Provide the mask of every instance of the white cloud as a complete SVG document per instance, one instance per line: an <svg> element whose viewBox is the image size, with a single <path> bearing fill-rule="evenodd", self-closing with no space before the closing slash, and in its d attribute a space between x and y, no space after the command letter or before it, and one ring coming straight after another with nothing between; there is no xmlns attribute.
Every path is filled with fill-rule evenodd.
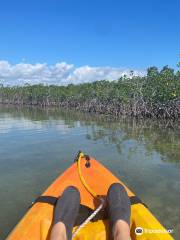
<svg viewBox="0 0 180 240"><path fill-rule="evenodd" d="M109 67L99 67L81 66L83 67L76 68L68 77L68 81L77 83L90 82L98 80L105 80L103 79L110 80L116 80L122 76L125 75L130 76L130 69L115 68ZM141 75L141 76L145 74L145 72L136 70L135 72L134 70L134 75Z"/></svg>
<svg viewBox="0 0 180 240"><path fill-rule="evenodd" d="M73 64L68 64L64 62L57 63L54 65L49 65L45 63L28 64L23 62L18 64L11 64L7 61L0 61L0 83L3 83L5 85L23 85L27 83L32 84L37 84L41 83L45 84L49 84L66 85L70 83L74 83L74 84L86 82L90 82L103 79L110 80L115 80L119 78L124 75L130 75L130 69L115 68L109 67L96 67L84 66L76 68ZM145 74L145 71L134 70L134 74L141 76Z"/></svg>

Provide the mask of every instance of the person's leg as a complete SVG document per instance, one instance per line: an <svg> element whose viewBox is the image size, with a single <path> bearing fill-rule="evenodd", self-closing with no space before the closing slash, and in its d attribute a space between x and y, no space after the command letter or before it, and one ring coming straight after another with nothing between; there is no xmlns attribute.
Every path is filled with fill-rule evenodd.
<svg viewBox="0 0 180 240"><path fill-rule="evenodd" d="M80 203L80 194L78 190L78 189L73 186L69 186L71 187L66 188L63 193L58 200L54 210L53 225L50 238L52 240L71 240L72 234L72 229L74 225L79 209Z"/></svg>
<svg viewBox="0 0 180 240"><path fill-rule="evenodd" d="M108 208L109 217L110 221L110 224L112 228L112 232L113 238L115 240L129 240L130 238L130 202L129 198L125 189L122 185L118 183L115 183L110 186L107 196Z"/></svg>

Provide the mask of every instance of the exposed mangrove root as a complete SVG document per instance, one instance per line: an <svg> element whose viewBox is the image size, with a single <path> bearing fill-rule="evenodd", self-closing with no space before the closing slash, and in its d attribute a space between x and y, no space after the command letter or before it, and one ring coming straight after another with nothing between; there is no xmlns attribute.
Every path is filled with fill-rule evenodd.
<svg viewBox="0 0 180 240"><path fill-rule="evenodd" d="M1 99L1 104L10 104L22 106L25 105L31 106L50 107L59 107L65 109L71 109L80 111L88 113L93 113L113 116L116 117L120 117L124 116L136 118L142 118L165 119L180 119L180 100L176 100L170 101L165 104L157 104L147 103L143 101L139 101L127 103L110 102L104 102L94 99L87 101L83 102L73 101L49 102L42 101L44 102L31 101L33 102L15 101L8 101L10 100L2 101Z"/></svg>

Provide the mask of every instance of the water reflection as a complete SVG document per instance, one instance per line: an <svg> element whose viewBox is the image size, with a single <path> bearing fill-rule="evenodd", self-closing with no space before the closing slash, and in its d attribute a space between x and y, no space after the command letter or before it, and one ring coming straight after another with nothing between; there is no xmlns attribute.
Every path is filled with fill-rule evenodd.
<svg viewBox="0 0 180 240"><path fill-rule="evenodd" d="M3 127L0 126L0 133L14 127L12 123L18 128L19 123L21 128L27 129L48 127L56 122L55 125L59 131L66 133L69 128L74 128L78 124L82 126L91 126L91 131L86 135L87 139L95 141L101 140L105 144L115 144L118 152L122 154L122 146L124 142L134 139L138 142L143 143L150 155L154 150L160 154L161 154L161 159L166 162L180 163L180 135L179 122L172 122L170 121L164 122L148 120L129 120L125 119L117 120L110 118L101 116L84 114L71 111L63 111L55 108L53 109L29 108L6 106L0 106L0 116L4 113L3 117L7 119L2 123ZM24 118L23 126L19 121L20 120L13 121L7 117L9 116L17 119ZM136 150L136 145L129 149L131 154Z"/></svg>

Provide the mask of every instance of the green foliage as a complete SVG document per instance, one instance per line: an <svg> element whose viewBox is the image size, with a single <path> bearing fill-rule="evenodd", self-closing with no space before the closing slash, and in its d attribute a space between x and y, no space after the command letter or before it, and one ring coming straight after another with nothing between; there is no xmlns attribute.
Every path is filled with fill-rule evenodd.
<svg viewBox="0 0 180 240"><path fill-rule="evenodd" d="M122 103L128 103L135 102L139 100L149 103L165 103L171 100L176 99L180 97L180 72L178 71L175 73L173 69L166 66L159 71L157 67L151 67L147 69L147 75L143 77L134 77L132 71L130 79L126 76L122 77L116 81L105 81L107 80L98 81L76 85L71 84L67 86L57 86L53 85L45 86L41 84L32 86L27 84L23 86L7 87L0 84L0 101L3 102L19 103L24 104L31 104L35 105L42 104L46 105L53 104L57 104L60 102L66 102L81 103L87 101L96 101L104 103L112 102L117 104Z"/></svg>
<svg viewBox="0 0 180 240"><path fill-rule="evenodd" d="M157 102L163 103L167 102L167 101L175 99L180 96L180 77L179 75L174 73L174 70L170 68L166 65L159 73L158 69L155 67L149 68L148 71L147 78L145 82L143 90L143 94L146 100L150 101L148 102L159 103Z"/></svg>

